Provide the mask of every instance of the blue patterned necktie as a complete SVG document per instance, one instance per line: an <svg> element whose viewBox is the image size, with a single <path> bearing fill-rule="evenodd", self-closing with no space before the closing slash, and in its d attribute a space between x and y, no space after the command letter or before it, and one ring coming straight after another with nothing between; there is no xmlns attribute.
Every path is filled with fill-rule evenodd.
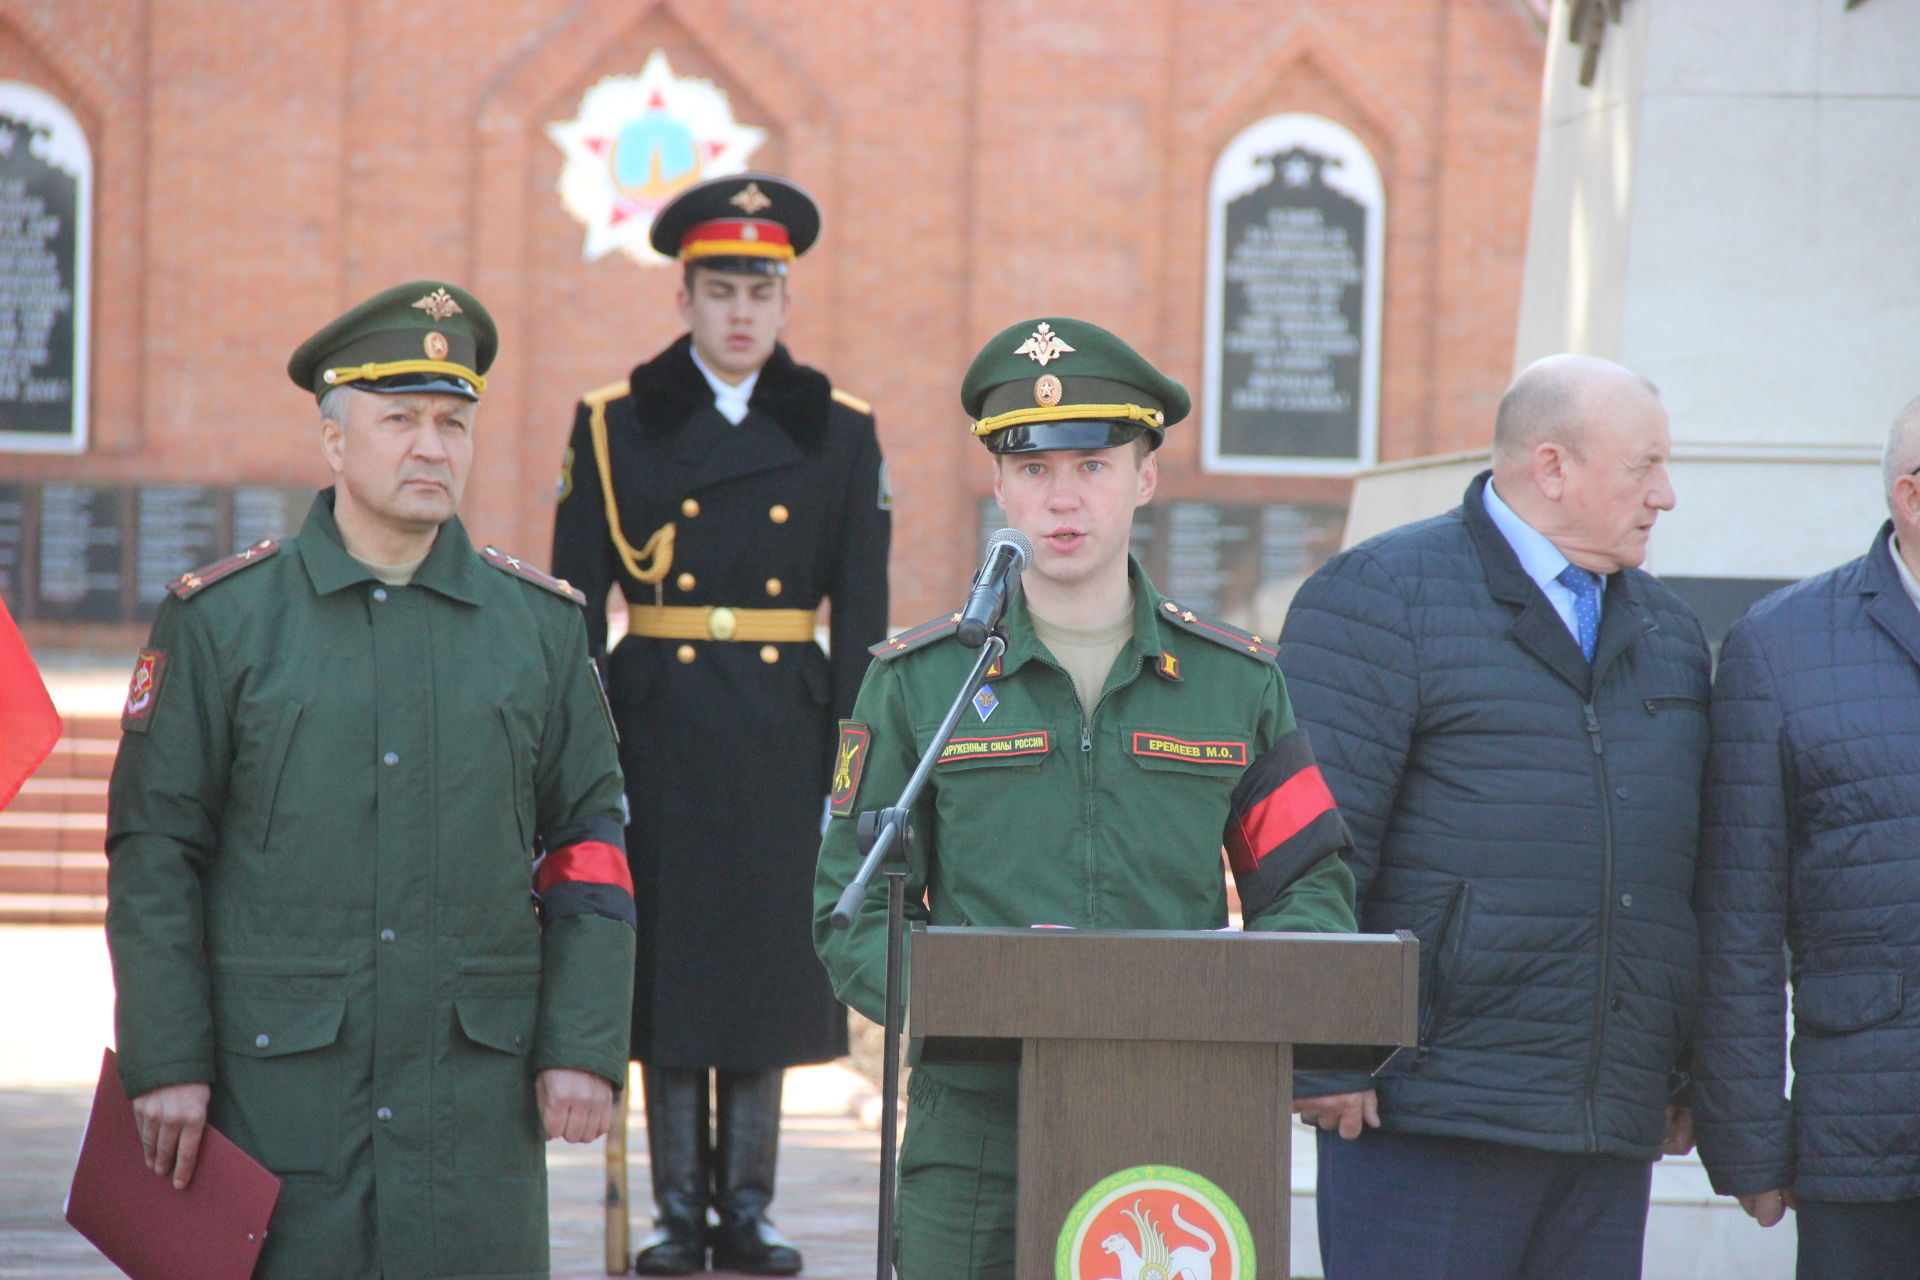
<svg viewBox="0 0 1920 1280"><path fill-rule="evenodd" d="M1570 563L1557 576L1557 580L1571 592L1574 598L1574 614L1577 638L1584 656L1591 662L1594 655L1597 632L1601 586L1601 576Z"/></svg>

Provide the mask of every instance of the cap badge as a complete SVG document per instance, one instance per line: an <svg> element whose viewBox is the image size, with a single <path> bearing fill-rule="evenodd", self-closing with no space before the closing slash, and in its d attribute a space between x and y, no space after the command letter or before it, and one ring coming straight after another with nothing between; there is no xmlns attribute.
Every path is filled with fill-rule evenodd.
<svg viewBox="0 0 1920 1280"><path fill-rule="evenodd" d="M772 205L772 200L758 188L756 181L750 183L730 199L729 203L741 209L750 216Z"/></svg>
<svg viewBox="0 0 1920 1280"><path fill-rule="evenodd" d="M445 360L450 350L449 343L446 337L438 331L430 331L425 335L423 343L424 350L429 359L437 361Z"/></svg>
<svg viewBox="0 0 1920 1280"><path fill-rule="evenodd" d="M453 315L462 314L463 309L443 287L411 304L412 307L423 310L428 316L437 321L444 320Z"/></svg>
<svg viewBox="0 0 1920 1280"><path fill-rule="evenodd" d="M740 232L742 240L753 242L759 240L759 235L757 227L749 224L742 227Z"/></svg>
<svg viewBox="0 0 1920 1280"><path fill-rule="evenodd" d="M1013 354L1027 355L1044 367L1052 360L1075 350L1052 331L1049 323L1043 321Z"/></svg>
<svg viewBox="0 0 1920 1280"><path fill-rule="evenodd" d="M1062 384L1056 376L1049 374L1043 374L1034 382L1033 392L1035 401L1038 406L1050 408L1060 403L1063 393Z"/></svg>

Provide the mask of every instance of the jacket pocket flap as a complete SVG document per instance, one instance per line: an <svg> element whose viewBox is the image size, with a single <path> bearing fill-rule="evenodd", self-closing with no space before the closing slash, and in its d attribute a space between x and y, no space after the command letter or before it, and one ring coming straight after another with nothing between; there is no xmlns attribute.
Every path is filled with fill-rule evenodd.
<svg viewBox="0 0 1920 1280"><path fill-rule="evenodd" d="M481 996L462 993L455 998L455 1006L460 1025L467 1038L479 1045L514 1055L526 1055L531 1045L538 1004L534 998Z"/></svg>
<svg viewBox="0 0 1920 1280"><path fill-rule="evenodd" d="M337 1041L344 1020L345 998L275 998L250 994L243 998L231 998L221 1001L217 1037L220 1050L262 1059L281 1057L323 1048Z"/></svg>
<svg viewBox="0 0 1920 1280"><path fill-rule="evenodd" d="M1805 974L1795 982L1794 1009L1796 1020L1816 1030L1835 1032L1855 1031L1883 1022L1897 1014L1903 1005L1902 974L1892 970L1855 970Z"/></svg>

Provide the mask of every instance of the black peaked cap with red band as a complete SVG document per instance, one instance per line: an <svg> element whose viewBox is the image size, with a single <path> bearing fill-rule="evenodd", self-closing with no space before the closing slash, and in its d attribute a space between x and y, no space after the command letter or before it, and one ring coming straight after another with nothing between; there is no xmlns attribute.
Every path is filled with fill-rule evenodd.
<svg viewBox="0 0 1920 1280"><path fill-rule="evenodd" d="M725 271L785 275L792 260L805 253L817 239L822 224L818 205L802 188L768 173L749 172L699 182L678 194L657 214L650 231L650 245L664 256Z"/></svg>

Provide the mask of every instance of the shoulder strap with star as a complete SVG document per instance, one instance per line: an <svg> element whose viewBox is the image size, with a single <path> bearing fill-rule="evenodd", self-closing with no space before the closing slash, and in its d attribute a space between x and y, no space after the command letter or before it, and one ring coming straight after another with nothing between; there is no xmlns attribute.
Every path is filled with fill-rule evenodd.
<svg viewBox="0 0 1920 1280"><path fill-rule="evenodd" d="M1202 616L1170 600L1162 601L1160 612L1163 620L1191 633L1260 661L1271 663L1277 659L1277 648L1261 637L1220 620Z"/></svg>
<svg viewBox="0 0 1920 1280"><path fill-rule="evenodd" d="M941 616L919 625L906 628L878 644L870 647L869 652L878 660L889 660L927 645L952 634L957 628L961 615L954 613Z"/></svg>
<svg viewBox="0 0 1920 1280"><path fill-rule="evenodd" d="M566 581L552 576L532 564L502 552L490 545L481 551L482 558L497 569L568 599L577 605L586 605L586 595Z"/></svg>
<svg viewBox="0 0 1920 1280"><path fill-rule="evenodd" d="M264 562L278 551L282 545L276 540L268 539L256 543L233 555L181 575L168 586L169 593L182 600L189 599L207 587L235 574L251 565Z"/></svg>

